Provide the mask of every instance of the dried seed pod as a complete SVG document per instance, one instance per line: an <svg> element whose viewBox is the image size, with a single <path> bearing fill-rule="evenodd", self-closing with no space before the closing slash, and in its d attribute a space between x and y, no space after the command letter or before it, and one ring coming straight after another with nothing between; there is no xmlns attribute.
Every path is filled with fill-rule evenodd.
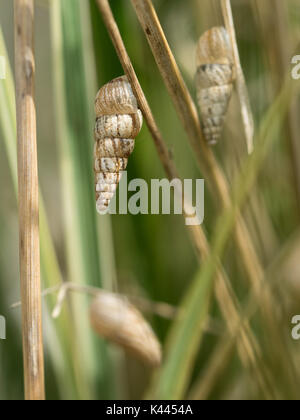
<svg viewBox="0 0 300 420"><path fill-rule="evenodd" d="M114 195L121 178L121 172L127 168L128 159L134 148L135 138L139 133L142 127L143 120L141 111L138 108L137 102L126 76L124 76L113 80L101 88L97 94L95 102L96 123L95 130L95 142L94 152L95 164L94 168L95 174L96 198L96 207L98 212L102 213L106 211L110 202Z"/></svg>
<svg viewBox="0 0 300 420"><path fill-rule="evenodd" d="M133 355L154 367L158 366L161 362L161 347L152 329L143 317L141 313L131 304L126 300L114 294L106 292L101 292L92 303L90 310L90 318L91 324L95 331L101 336L123 347Z"/></svg>
<svg viewBox="0 0 300 420"><path fill-rule="evenodd" d="M198 102L201 114L204 134L206 139L209 144L216 144L220 137L233 88L233 82L235 78L234 69L233 53L228 33L224 27L215 27L204 33L199 41L197 51L197 74L196 78Z"/></svg>

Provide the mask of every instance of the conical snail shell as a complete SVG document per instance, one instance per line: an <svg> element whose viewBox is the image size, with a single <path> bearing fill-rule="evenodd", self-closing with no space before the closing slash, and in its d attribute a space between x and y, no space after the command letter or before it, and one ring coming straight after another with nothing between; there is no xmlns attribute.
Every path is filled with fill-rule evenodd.
<svg viewBox="0 0 300 420"><path fill-rule="evenodd" d="M199 41L197 51L197 92L198 102L201 114L204 134L206 139L209 144L216 144L220 138L233 88L234 74L234 66L232 49L229 36L225 28L221 27L215 27L204 33Z"/></svg>
<svg viewBox="0 0 300 420"><path fill-rule="evenodd" d="M95 144L94 151L95 165L96 207L98 212L102 213L106 211L110 202L114 195L121 178L121 172L125 170L127 166L129 156L133 152L135 139L142 127L143 120L141 111L138 108L137 102L126 76L124 76L113 80L101 88L97 94L95 102L96 123L95 128Z"/></svg>
<svg viewBox="0 0 300 420"><path fill-rule="evenodd" d="M93 328L100 336L105 338L116 344L121 346L135 356L151 366L155 367L160 365L162 357L162 353L161 346L151 327L136 308L126 300L114 294L107 292L101 292L94 300L91 305L90 312L90 321Z"/></svg>

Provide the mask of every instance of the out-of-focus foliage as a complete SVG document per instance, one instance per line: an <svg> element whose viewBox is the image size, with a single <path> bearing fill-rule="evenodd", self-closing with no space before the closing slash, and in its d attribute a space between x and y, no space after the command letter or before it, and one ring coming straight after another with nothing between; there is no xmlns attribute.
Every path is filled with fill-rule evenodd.
<svg viewBox="0 0 300 420"><path fill-rule="evenodd" d="M36 0L36 87L40 184L52 239L56 251L60 272L52 271L65 280L101 287L179 306L200 267L181 216L119 215L103 220L94 213L94 201L92 193L93 101L97 88L123 72L100 16L94 0L55 0L60 13L54 14L49 0ZM245 218L265 270L279 287L273 288L280 303L277 328L284 332L289 354L279 354L259 316L255 316L251 326L264 351L263 362L276 373L276 360L288 358L294 367L299 361L299 345L291 339L291 317L300 312L299 254L300 240L298 233L300 196L295 181L300 159L292 150L294 132L287 121L283 129L272 133L272 142L258 180L244 211ZM45 304L46 378L48 399L79 398L142 398L149 387L152 373L139 363L94 336L87 323L87 300L75 298L59 324L49 318L54 300L46 297ZM298 0L287 0L283 9L273 9L272 0L233 0L232 4L241 57L257 128L261 125L266 112L274 103L287 72L291 70L290 58L300 52L300 6ZM7 318L7 341L0 341L0 400L23 398L22 381L21 316L19 309L10 310L10 305L19 300L18 257L18 222L16 197L1 122L0 129L0 314ZM181 176L185 178L201 178L192 151L129 0L113 0L111 5L137 74ZM194 98L195 48L199 36L208 28L223 23L218 0L168 0L154 3L168 40L189 88ZM232 185L246 155L246 150L238 100L235 93L229 109L222 141L214 150ZM207 398L263 398L260 390L242 366L234 347ZM158 179L166 177L145 124L128 165L128 178ZM210 317L192 373L191 389L200 380L213 352L221 342L226 331L218 306L212 296L210 303ZM248 304L249 286L232 242L229 241L223 261L227 274L244 311ZM13 1L0 0L0 22L12 69L14 64L13 39ZM209 240L216 237L216 221L220 209L216 208L213 197L206 190L204 227ZM279 370L274 386L283 398L295 398L297 391L292 384L299 383L300 372L295 371L293 381ZM149 320L161 341L165 341L172 322L150 315ZM53 28L61 28L62 55L53 50L57 33ZM49 278L43 272L43 289L57 283L61 278ZM285 29L273 39L270 33L280 24ZM184 343L177 351L184 352ZM2 101L0 109L6 108Z"/></svg>

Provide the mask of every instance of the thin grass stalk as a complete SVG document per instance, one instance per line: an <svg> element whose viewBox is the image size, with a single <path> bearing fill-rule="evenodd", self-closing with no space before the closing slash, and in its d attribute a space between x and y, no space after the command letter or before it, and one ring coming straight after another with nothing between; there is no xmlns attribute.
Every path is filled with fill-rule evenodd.
<svg viewBox="0 0 300 420"><path fill-rule="evenodd" d="M73 375L73 370L71 360L74 360L73 353L74 346L70 324L72 318L68 310L64 310L54 327L53 323L48 323L48 333L45 337L45 343L48 349L52 364L55 367L57 380L61 397L67 400L75 398L76 394ZM3 135L4 146L7 154L9 166L15 192L17 199L18 191L17 158L16 131L15 91L11 68L1 29L0 30L0 55L4 56L6 60L6 79L0 83L0 129ZM40 238L41 266L42 282L44 286L50 288L58 283L62 283L63 279L50 231L45 207L41 190L39 194ZM55 305L55 299L51 299L51 305ZM44 312L49 307L45 305Z"/></svg>
<svg viewBox="0 0 300 420"><path fill-rule="evenodd" d="M234 201L235 205L232 210L220 217L219 222L217 223L215 236L216 240L214 241L216 253L219 257L224 251L226 237L228 238L234 222L234 215L245 198L249 189L254 183L254 178L257 174L257 172L262 165L263 160L267 153L270 147L272 138L276 138L275 134L278 129L283 123L289 105L291 94L291 86L286 84L279 98L275 103L273 108L273 112L269 114L261 131L260 141L265 138L260 146L258 151L254 153L253 159L249 159L243 170L243 177L236 182L234 192L235 190ZM216 270L213 266L213 257L211 263L211 269ZM265 290L261 289L261 293L263 294ZM253 297L253 302L255 301L255 297ZM276 114L278 115L276 120Z"/></svg>
<svg viewBox="0 0 300 420"><path fill-rule="evenodd" d="M235 220L242 204L253 185L264 160L270 148L277 136L275 135L281 127L292 96L290 83L286 83L277 99L270 109L264 120L261 129L257 147L244 164L242 174L236 182L234 190L233 203L232 207L223 210L216 225L211 255L203 262L200 272L184 298L182 306L182 316L178 318L172 328L168 341L169 354L158 376L154 382L150 391L150 397L165 399L179 399L183 398L188 387L196 356L198 346L201 339L201 325L203 318L203 308L198 307L205 303L204 295L209 294L213 284L213 280L225 250L226 245L234 228ZM260 293L265 294L265 289L261 288Z"/></svg>
<svg viewBox="0 0 300 420"><path fill-rule="evenodd" d="M18 169L19 203L20 276L21 280L22 317L25 394L26 400L45 400L44 365L42 327L40 268L39 219L38 188L38 175L36 129L36 113L34 93L35 69L34 46L34 0L15 0L14 4L15 20L15 49L16 83L17 130L18 142Z"/></svg>
<svg viewBox="0 0 300 420"><path fill-rule="evenodd" d="M157 152L169 181L178 178L179 178L178 172L173 160L172 160L167 146L157 125L150 107L140 84L125 47L119 30L112 13L108 0L97 0L97 3L111 38L124 70L132 86L134 92L138 100L139 106L142 111L155 144ZM200 255L207 252L207 241L204 233L199 226L191 226L187 229L191 232L198 255Z"/></svg>
<svg viewBox="0 0 300 420"><path fill-rule="evenodd" d="M169 179L178 178L177 171L173 162L170 158L166 146L157 126L150 108L145 97L128 55L120 33L107 0L98 0L97 2L105 24L111 37L125 72L132 85L137 97L141 100L140 105L157 148L158 154ZM239 354L243 363L247 367L252 366L262 390L269 395L270 392L263 375L257 367L256 358L260 357L259 346L249 327L246 324L242 329L240 338L238 344ZM229 330L233 330L235 325L240 319L233 292L224 272L220 269L217 274L216 291L216 295L225 319L228 324ZM210 253L209 245L202 227L193 227L192 234L192 239L196 249L199 259L208 257Z"/></svg>
<svg viewBox="0 0 300 420"><path fill-rule="evenodd" d="M250 154L253 152L254 122L251 106L245 79L243 70L241 65L235 29L234 22L230 0L221 0L222 11L226 27L231 39L232 46L235 65L236 75L236 83L239 100L241 108L241 112L244 125L245 134L247 145L248 153Z"/></svg>
<svg viewBox="0 0 300 420"><path fill-rule="evenodd" d="M161 161L165 171L169 179L177 178L177 172L174 163L170 157L169 151L163 139L142 89L141 88L137 77L127 52L118 28L111 11L108 1L96 0L101 13L110 35L115 48L125 72L131 84L150 131L154 141Z"/></svg>
<svg viewBox="0 0 300 420"><path fill-rule="evenodd" d="M229 362L234 353L235 340L229 337L225 337L221 342L214 351L205 367L204 371L201 374L200 378L196 380L188 395L188 399L193 400L207 400L209 397L217 381L221 376Z"/></svg>
<svg viewBox="0 0 300 420"><path fill-rule="evenodd" d="M252 5L256 12L258 18L259 28L262 34L261 38L266 50L268 58L267 58L273 80L277 89L281 89L280 88L285 72L289 70L291 63L291 58L292 54L297 52L292 49L297 47L292 45L290 30L288 24L288 15L289 7L288 3L276 0L271 2L268 0L264 2L255 1ZM288 114L286 123L287 135L290 157L293 181L298 208L298 212L300 215L300 150L298 138L299 126L298 116L299 114L299 102L295 100L295 103L291 106ZM272 15L269 12L271 7L273 11Z"/></svg>
<svg viewBox="0 0 300 420"><path fill-rule="evenodd" d="M205 177L213 195L224 208L230 207L231 199L229 186L227 180L212 151L207 145L203 135L196 107L184 81L168 43L151 0L132 0L135 11L147 38L161 74L177 111L178 115L184 126L193 149L199 166ZM252 288L257 291L257 298L262 299L259 293L261 281L263 281L264 273L250 234L240 212L236 213L234 237L239 255ZM270 294L266 293L262 307L269 325L273 326L273 317L272 298Z"/></svg>
<svg viewBox="0 0 300 420"><path fill-rule="evenodd" d="M297 90L293 86L288 74L279 95L275 101L261 126L258 138L262 143L257 151L253 151L253 159L248 159L242 170L240 175L234 183L233 190L233 205L232 209L228 211L227 216L220 217L219 222L216 226L216 232L215 236L216 240L214 244L219 251L218 256L223 254L225 247L225 242L227 241L235 223L235 219L254 184L260 169L266 157L272 143L273 139L278 139L277 133L281 130L289 108L297 94ZM272 348L275 344L277 349L281 349L278 352L277 364L281 365L283 370L292 382L297 383L294 367L291 358L287 357L283 361L280 354L289 354L288 343L283 342L281 334L273 320L277 313L273 312L273 317L269 318L270 314L265 312L263 307L263 314L267 317L269 330L268 331L270 339L269 346L269 351L272 352ZM260 287L256 292L256 298L262 303L263 301L268 302L271 295L271 291L265 272Z"/></svg>
<svg viewBox="0 0 300 420"><path fill-rule="evenodd" d="M189 399L204 399L208 398L217 382L222 376L233 354L235 344L235 340L238 336L238 326L233 335L233 339L229 340L227 336L222 340L220 342L213 353L204 371L195 383L189 393ZM299 230L283 245L269 266L266 270L266 276L271 287L278 287L278 283L282 280L279 274L286 260L299 242ZM258 309L257 304L257 300L253 294L248 298L243 317L245 322L250 322L251 318L255 315Z"/></svg>

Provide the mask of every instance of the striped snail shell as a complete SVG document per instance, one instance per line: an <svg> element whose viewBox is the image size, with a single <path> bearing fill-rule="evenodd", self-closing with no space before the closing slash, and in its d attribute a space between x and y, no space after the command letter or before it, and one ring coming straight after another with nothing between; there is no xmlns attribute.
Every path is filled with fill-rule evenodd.
<svg viewBox="0 0 300 420"><path fill-rule="evenodd" d="M97 94L95 102L96 123L95 128L95 140L94 155L95 163L94 170L95 174L96 204L97 211L101 214L106 211L121 179L121 172L126 170L128 159L134 148L135 138L141 130L143 121L142 114L138 107L137 101L126 76L115 79L103 86Z"/></svg>
<svg viewBox="0 0 300 420"><path fill-rule="evenodd" d="M147 364L153 367L159 366L161 362L162 356L161 346L152 329L148 323L143 317L141 313L130 303L124 298L112 293L106 292L101 292L94 300L91 305L90 312L90 321L93 328L97 334L122 347L133 355Z"/></svg>
<svg viewBox="0 0 300 420"><path fill-rule="evenodd" d="M209 144L216 144L220 138L233 88L233 84L235 77L232 47L228 33L224 27L214 27L203 34L199 41L197 49L197 73L196 78L198 102L201 114L204 134L206 139Z"/></svg>

